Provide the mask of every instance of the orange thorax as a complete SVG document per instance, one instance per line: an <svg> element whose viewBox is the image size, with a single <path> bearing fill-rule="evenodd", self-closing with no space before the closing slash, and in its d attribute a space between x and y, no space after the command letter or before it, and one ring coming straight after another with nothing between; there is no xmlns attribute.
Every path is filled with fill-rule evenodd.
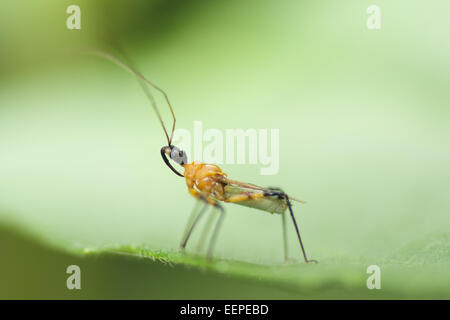
<svg viewBox="0 0 450 320"><path fill-rule="evenodd" d="M212 164L206 164L199 162L193 162L190 164L184 164L183 166L185 170L184 174L188 188L192 188L194 187L206 196L213 196L219 200L223 200L224 196L223 186L219 179L222 177L228 176L217 166Z"/></svg>

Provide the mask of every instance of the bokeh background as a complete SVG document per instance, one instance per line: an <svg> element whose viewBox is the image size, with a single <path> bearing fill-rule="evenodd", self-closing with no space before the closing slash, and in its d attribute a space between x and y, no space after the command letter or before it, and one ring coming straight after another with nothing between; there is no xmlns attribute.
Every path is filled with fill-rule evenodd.
<svg viewBox="0 0 450 320"><path fill-rule="evenodd" d="M174 106L180 128L192 129L194 120L201 120L205 128L280 128L280 171L275 176L261 176L257 165L222 165L231 178L263 185L280 185L290 194L308 202L294 207L308 253L326 265L327 261L341 268L360 260L379 265L392 258L407 263L432 265L417 277L433 298L449 298L450 156L450 39L449 1L419 1L199 1L55 1L23 2L3 0L0 5L0 170L1 276L0 296L6 298L109 298L194 298L203 297L290 298L299 296L256 281L248 283L181 267L169 269L161 264L123 260L116 257L96 258L71 257L72 251L116 245L143 245L156 250L175 251L194 202L188 194L183 180L173 174L160 159L159 148L166 143L158 122L134 77L113 64L81 53L92 48L105 50L119 43L147 77L167 91ZM282 265L283 255L280 218L239 206L225 205L228 213L216 248L216 257L274 266ZM109 273L109 281L98 282L77 295L64 289L65 267L70 259L92 266L91 276ZM73 3L81 6L81 30L66 29L67 7ZM374 4L381 7L381 30L366 29L367 7ZM344 298L338 286L326 295L302 293L302 297ZM292 228L289 241L291 257L302 262ZM160 280L148 286L133 286L141 276ZM426 278L438 274L436 282Z"/></svg>

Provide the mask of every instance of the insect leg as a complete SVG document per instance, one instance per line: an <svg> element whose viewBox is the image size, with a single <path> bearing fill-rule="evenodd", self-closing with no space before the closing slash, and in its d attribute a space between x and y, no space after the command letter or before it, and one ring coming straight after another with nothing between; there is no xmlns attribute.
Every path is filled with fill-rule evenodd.
<svg viewBox="0 0 450 320"><path fill-rule="evenodd" d="M208 232L211 228L211 226L216 216L215 217L215 212L212 211L214 210L211 210L210 215L203 229L200 240L199 241L197 247L197 251L200 252L202 251L204 243L205 243L208 233Z"/></svg>
<svg viewBox="0 0 450 320"><path fill-rule="evenodd" d="M306 255L306 254L300 234L298 226L294 216L291 203L288 195L282 191L274 190L266 190L264 193L265 196L277 196L284 199L285 200L289 210L297 235L299 242L304 258L305 262L307 263L311 262L318 263L318 261L314 260L309 260Z"/></svg>
<svg viewBox="0 0 450 320"><path fill-rule="evenodd" d="M198 210L194 210L193 213L195 217L192 222L192 223L188 229L187 228L187 233L185 233L185 236L184 236L180 246L181 249L184 250L186 246L192 232L195 226L205 211L208 206L208 205L206 202L198 213L196 211Z"/></svg>
<svg viewBox="0 0 450 320"><path fill-rule="evenodd" d="M192 211L184 230L183 236L180 243L180 249L181 249L185 239L186 238L190 228L197 214L199 207L201 203L200 201L197 201Z"/></svg>
<svg viewBox="0 0 450 320"><path fill-rule="evenodd" d="M288 248L286 224L286 214L285 212L281 214L282 218L282 224L283 236L284 254L284 259L286 263L288 260Z"/></svg>
<svg viewBox="0 0 450 320"><path fill-rule="evenodd" d="M218 220L216 223L210 242L207 255L207 259L210 260L212 259L212 255L214 247L220 228L221 225L225 215L225 211L223 207L217 203L214 206L220 210L220 215Z"/></svg>
<svg viewBox="0 0 450 320"><path fill-rule="evenodd" d="M283 194L284 199L285 199L288 206L289 211L295 227L297 235L300 245L304 258L304 259L306 263L312 262L317 263L319 262L315 260L308 260L301 238L298 226L295 219L292 208L289 198L287 194Z"/></svg>

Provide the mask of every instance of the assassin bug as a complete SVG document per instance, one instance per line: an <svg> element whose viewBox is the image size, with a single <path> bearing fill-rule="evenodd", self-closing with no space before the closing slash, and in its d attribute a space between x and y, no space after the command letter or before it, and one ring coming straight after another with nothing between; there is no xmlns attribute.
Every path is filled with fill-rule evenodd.
<svg viewBox="0 0 450 320"><path fill-rule="evenodd" d="M207 255L207 259L211 259L215 243L226 212L220 202L232 203L253 208L275 214L281 214L282 220L284 251L284 259L288 260L287 247L286 216L288 211L292 220L305 262L318 262L308 259L303 244L293 211L291 201L303 202L290 197L282 190L278 188L264 188L251 184L229 179L226 174L216 165L197 162L188 163L187 156L185 152L172 144L176 121L175 115L167 94L160 88L148 80L128 64L109 54L95 51L91 53L107 59L117 64L132 74L136 76L160 122L167 140L167 146L163 146L160 151L163 161L175 174L185 179L189 193L204 205L199 211L198 206L193 210L179 247L184 250L195 226L203 215L208 207L216 208L220 214L213 231L209 244ZM155 100L150 91L149 86L162 94L169 108L173 121L170 136L165 126ZM175 169L170 160L184 168L184 175ZM209 228L205 228L202 237L204 239ZM207 226L212 223L209 219Z"/></svg>

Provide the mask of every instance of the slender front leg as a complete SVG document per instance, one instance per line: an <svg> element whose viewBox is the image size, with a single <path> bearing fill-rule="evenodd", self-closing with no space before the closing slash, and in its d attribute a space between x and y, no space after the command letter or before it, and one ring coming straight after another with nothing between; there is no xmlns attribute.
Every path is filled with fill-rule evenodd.
<svg viewBox="0 0 450 320"><path fill-rule="evenodd" d="M215 244L220 228L221 225L225 215L225 212L223 207L217 203L214 206L220 210L220 215L215 227L213 234L211 238L209 246L207 255L207 259L210 260L212 259L212 255Z"/></svg>
<svg viewBox="0 0 450 320"><path fill-rule="evenodd" d="M196 213L196 210L193 211L193 213L195 217L193 220L193 221L189 228L187 228L187 232L184 236L180 246L181 249L184 250L186 246L192 232L195 226L205 211L208 206L208 205L206 202L201 209L200 212ZM191 221L192 219L192 214L190 219Z"/></svg>
<svg viewBox="0 0 450 320"><path fill-rule="evenodd" d="M201 203L200 201L196 201L196 203L191 213L187 223L186 224L182 239L181 239L179 247L182 249L182 246L185 241L186 238L190 228L191 227L196 216L198 212L199 207Z"/></svg>
<svg viewBox="0 0 450 320"><path fill-rule="evenodd" d="M196 252L201 252L203 250L203 246L206 241L207 236L213 222L216 216L214 211L214 207L213 210L210 211L210 215L202 231L202 233L196 249L198 251Z"/></svg>
<svg viewBox="0 0 450 320"><path fill-rule="evenodd" d="M196 216L192 223L191 227L189 229L183 238L183 240L181 244L181 248L183 251L195 226L205 211L208 206L213 206L222 210L223 211L222 207L215 200L210 197L208 197L201 193L191 186L188 186L188 189L191 195L205 203L204 207L201 210ZM214 244L210 244L210 251L212 251L211 245L213 245ZM217 237L215 236L217 235L213 234L213 238ZM217 227L217 223L216 225L215 234ZM219 217L219 221L220 223L220 219Z"/></svg>

